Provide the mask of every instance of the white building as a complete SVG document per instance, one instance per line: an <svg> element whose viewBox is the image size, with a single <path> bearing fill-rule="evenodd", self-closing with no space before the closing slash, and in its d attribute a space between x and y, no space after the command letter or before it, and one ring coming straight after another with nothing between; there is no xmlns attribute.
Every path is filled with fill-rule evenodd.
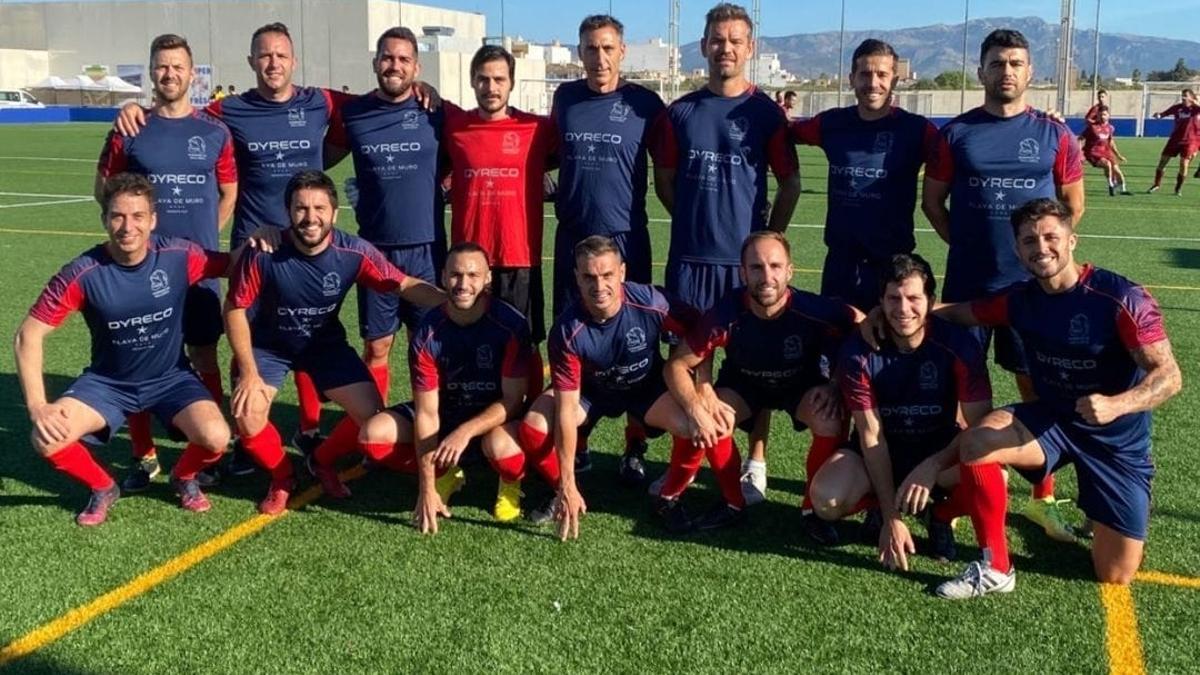
<svg viewBox="0 0 1200 675"><path fill-rule="evenodd" d="M655 37L645 42L637 43L626 43L626 56L622 65L623 70L629 72L647 72L658 73L665 77L669 72L669 67L671 48L669 44L659 37ZM675 53L678 58L679 53L676 48Z"/></svg>
<svg viewBox="0 0 1200 675"><path fill-rule="evenodd" d="M796 82L796 77L783 68L777 53L764 52L758 54L756 58L750 65L749 73L758 85L765 87L780 88ZM757 71L753 70L757 66Z"/></svg>

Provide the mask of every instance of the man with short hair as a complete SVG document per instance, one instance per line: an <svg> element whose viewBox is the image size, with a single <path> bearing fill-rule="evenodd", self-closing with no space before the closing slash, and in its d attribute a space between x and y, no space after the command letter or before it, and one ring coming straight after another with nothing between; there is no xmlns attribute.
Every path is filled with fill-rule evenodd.
<svg viewBox="0 0 1200 675"><path fill-rule="evenodd" d="M1180 197L1183 184L1186 179L1190 161L1200 149L1200 106L1197 102L1195 93L1191 88L1182 90L1179 102L1152 116L1156 119L1171 116L1174 120L1172 131L1162 151L1155 173L1154 183L1146 192L1153 193L1160 189L1166 166L1173 157L1179 156L1179 171L1176 177L1174 194Z"/></svg>
<svg viewBox="0 0 1200 675"><path fill-rule="evenodd" d="M1099 123L1099 114L1101 109L1105 109L1109 107L1109 93L1104 89L1099 89L1097 93L1097 102L1091 106L1085 114L1085 122L1090 125Z"/></svg>
<svg viewBox="0 0 1200 675"><path fill-rule="evenodd" d="M897 254L882 272L881 305L887 337L876 351L859 334L850 335L838 360L838 385L854 422L855 434L849 446L836 452L814 477L811 490L817 515L831 522L868 508L863 530L863 542L878 546L881 561L887 568L908 570L907 556L917 550L903 515L925 516L933 556L944 561L956 558L951 520L965 511L953 498L958 479L959 410L968 427L977 424L991 409L991 390L985 356L977 341L963 328L932 316L937 284L927 261L915 254Z"/></svg>
<svg viewBox="0 0 1200 675"><path fill-rule="evenodd" d="M193 241L205 250L220 250L219 233L233 212L238 193L237 172L230 133L221 121L191 105L189 93L194 72L191 48L185 38L171 33L155 37L150 46L150 71L155 104L140 135L128 138L115 130L109 132L98 163L94 192L97 201L103 201L108 178L129 171L146 176L152 185L160 186L156 194L157 235ZM225 398L217 355L217 344L223 329L219 281L210 278L188 287L183 315L183 340L191 364L219 406ZM135 493L145 489L160 470L147 412L135 412L127 417L136 465L121 483L124 492Z"/></svg>
<svg viewBox="0 0 1200 675"><path fill-rule="evenodd" d="M578 54L584 66L585 77L556 88L551 113L559 138L558 188L555 209L558 222L555 237L553 316L558 317L579 294L574 275L573 246L588 236L599 234L612 238L626 262L628 279L645 285L652 282L651 246L646 205L650 135L665 107L658 94L621 77L621 64L625 54L622 23L609 15L591 15L580 23ZM632 421L627 423L625 449L620 464L620 475L629 484L640 484L645 478L644 456L647 449L645 431ZM586 439L581 438L577 458L589 456ZM590 465L590 460L581 459L581 470Z"/></svg>
<svg viewBox="0 0 1200 675"><path fill-rule="evenodd" d="M784 112L785 117L789 119L794 116L796 109L796 102L798 95L796 91L792 90L787 90L784 94L782 107Z"/></svg>
<svg viewBox="0 0 1200 675"><path fill-rule="evenodd" d="M1013 326L1025 340L1037 400L992 411L979 425L965 432L960 441L961 481L983 559L970 565L962 575L937 587L939 597L958 599L1014 590L1016 577L1008 555L1005 526L1008 495L1002 465L1012 467L1034 482L1070 463L1074 464L1079 485L1079 505L1094 524L1092 557L1096 578L1103 583L1130 584L1142 560L1150 510L1151 448L1151 412L1179 392L1182 381L1156 302L1144 288L1112 272L1074 261L1077 217L1064 202L1039 197L1012 213L1011 224L1020 258L1033 278L990 297L940 308L937 313L957 323Z"/></svg>
<svg viewBox="0 0 1200 675"><path fill-rule="evenodd" d="M33 427L32 446L58 470L91 489L89 504L75 519L80 526L94 526L105 522L110 507L120 495L120 489L83 443L104 443L132 412L148 411L182 432L189 442L172 472L172 483L186 511L204 512L211 508L195 477L201 470L219 460L231 435L218 407L183 355L184 313L188 289L201 280L225 275L231 258L185 240L154 235L156 224L154 187L144 176L125 172L108 178L101 195L102 219L109 239L72 260L49 282L19 328L15 342L17 372ZM92 338L92 363L57 400L48 403L44 383L43 340L75 311L82 312Z"/></svg>
<svg viewBox="0 0 1200 675"><path fill-rule="evenodd" d="M1090 123L1080 137L1083 147L1084 158L1093 166L1104 170L1109 195L1114 197L1118 184L1122 195L1131 195L1126 186L1125 176L1120 168L1120 163L1127 161L1117 148L1114 128L1110 121L1110 114L1108 108L1102 106L1097 113L1095 123Z"/></svg>
<svg viewBox="0 0 1200 675"><path fill-rule="evenodd" d="M949 244L943 292L944 302L962 302L985 296L1028 278L1028 273L1017 256L1008 216L1020 205L1034 198L1057 196L1069 205L1076 218L1082 215L1085 199L1081 153L1073 133L1066 126L1027 106L1024 96L1033 74L1028 41L1019 31L997 28L981 43L978 76L984 88L984 104L955 118L940 129L937 145L926 166L921 207L938 235ZM1004 327L993 328L973 328L985 351L995 335L995 362L1013 374L1024 401L1034 397L1029 371L1018 334ZM1053 477L1049 475L1044 483L1034 486L1033 497L1026 505L1026 515L1042 526L1053 539L1073 542L1074 536L1054 497Z"/></svg>
<svg viewBox="0 0 1200 675"><path fill-rule="evenodd" d="M333 468L338 458L357 449L359 425L382 408L382 400L364 364L349 344L337 314L353 283L365 284L380 292L393 292L418 305L433 306L443 301L446 295L428 283L406 275L385 260L378 250L359 238L336 229L338 198L332 179L320 171L300 171L290 179L284 193L292 225L284 234L281 245L271 253L257 252L243 257L232 276L224 314L237 372L232 404L239 435L246 450L271 476L271 485L258 511L272 516L283 511L293 486L291 462L283 451L279 433L268 419L271 404L288 370L303 369L311 374L320 392L346 410L346 415L308 458L308 464L329 496L341 499L350 495Z"/></svg>
<svg viewBox="0 0 1200 675"><path fill-rule="evenodd" d="M841 442L844 421L836 389L822 373L821 358L833 359L842 340L864 316L854 307L789 286L793 272L788 241L780 232L761 231L750 234L742 245L740 273L743 287L731 291L708 310L667 362L664 378L702 444L731 443L734 426L753 426L761 411L783 410L791 417L796 431L812 430L812 443L806 460L806 485L810 487L818 469L830 458ZM802 506L805 530L814 540L826 545L836 544L836 532L814 514L810 490L806 490ZM687 485L678 480L676 452L672 453L672 467L659 493L664 497L675 497ZM726 350L715 386L706 382L717 348ZM683 462L683 466L698 466L698 449L693 447L691 460Z"/></svg>

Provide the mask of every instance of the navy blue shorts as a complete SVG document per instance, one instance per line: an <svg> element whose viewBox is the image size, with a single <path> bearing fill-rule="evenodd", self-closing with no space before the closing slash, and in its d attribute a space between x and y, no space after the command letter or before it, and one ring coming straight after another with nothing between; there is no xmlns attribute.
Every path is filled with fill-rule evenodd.
<svg viewBox="0 0 1200 675"><path fill-rule="evenodd" d="M1078 505L1088 517L1128 537L1145 541L1150 509L1150 487L1154 472L1148 438L1144 451L1140 452L1126 448L1115 448L1097 439L1090 433L1072 421L1062 421L1043 405L1033 402L1017 404L1008 408L1036 439L1046 457L1046 466L1035 470L1018 470L1024 478L1035 484L1068 464L1075 464L1078 481Z"/></svg>
<svg viewBox="0 0 1200 675"><path fill-rule="evenodd" d="M934 434L925 439L907 439L902 443L887 439L888 452L892 467L893 487L898 488L912 471L929 457L945 449L958 433L951 434ZM848 445L842 449L863 456L858 430L852 430ZM945 492L939 487L935 487L935 493L945 496Z"/></svg>
<svg viewBox="0 0 1200 675"><path fill-rule="evenodd" d="M874 260L862 254L843 249L831 248L827 252L822 273L820 295L836 299L852 305L866 312L878 305L881 294L880 281L884 273L885 262Z"/></svg>
<svg viewBox="0 0 1200 675"><path fill-rule="evenodd" d="M994 338L995 351L993 357L995 363L1008 372L1020 375L1029 375L1029 369L1023 342L1017 332L1011 328L1004 326L993 328L974 326L967 329L977 340L985 355Z"/></svg>
<svg viewBox="0 0 1200 675"><path fill-rule="evenodd" d="M757 415L764 410L777 410L786 412L791 418L794 430L798 432L803 431L808 427L796 418L796 412L805 393L813 387L826 384L825 380L817 378L812 379L793 390L784 392L761 386L749 381L743 375L727 372L723 368L714 385L716 389L727 388L737 393L745 401L751 412L750 416L738 426L744 431L749 432L754 428Z"/></svg>
<svg viewBox="0 0 1200 675"><path fill-rule="evenodd" d="M117 380L85 371L61 396L78 400L98 412L105 419L106 427L83 438L86 444L106 444L114 431L121 428L129 414L146 411L157 417L164 426L170 426L174 417L181 411L198 401L212 401L211 395L193 370L178 367L157 378L136 382Z"/></svg>
<svg viewBox="0 0 1200 675"><path fill-rule="evenodd" d="M185 344L189 346L202 346L215 345L224 331L220 285L218 280L212 279L202 281L190 287L186 293L183 314L183 335Z"/></svg>
<svg viewBox="0 0 1200 675"><path fill-rule="evenodd" d="M403 324L412 332L430 309L414 305L392 293L380 293L357 284L357 291L360 337L366 340L373 340L393 335ZM408 275L436 285L440 284L439 276L444 265L445 253L444 246L438 242L411 246L392 246L379 248L387 260Z"/></svg>
<svg viewBox="0 0 1200 675"><path fill-rule="evenodd" d="M443 414L439 411L439 439L452 432L464 423L479 413L482 410L466 411L456 410L453 415ZM411 400L391 406L387 410L397 414L404 418L414 425L414 438L415 436L415 403ZM472 438L463 456L472 455L482 456L481 443L482 436Z"/></svg>
<svg viewBox="0 0 1200 675"><path fill-rule="evenodd" d="M512 305L527 318L532 343L536 345L544 341L546 336L544 312L544 300L542 267L526 268L493 267L491 288L493 295Z"/></svg>
<svg viewBox="0 0 1200 675"><path fill-rule="evenodd" d="M628 414L640 422L644 423L646 415L653 405L662 395L668 392L661 375L648 377L640 386L630 390L619 392L606 392L599 396L589 396L581 392L580 402L587 416L579 432L586 436L602 418L614 418ZM645 425L648 437L655 438L662 435L666 431Z"/></svg>
<svg viewBox="0 0 1200 675"><path fill-rule="evenodd" d="M557 318L570 303L579 298L579 291L575 275L574 246L584 238L572 231L562 228L557 228L555 236L555 256L553 274L554 283L552 315ZM626 265L626 280L632 282L646 284L652 283L651 245L649 232L646 228L608 235L620 251Z"/></svg>
<svg viewBox="0 0 1200 675"><path fill-rule="evenodd" d="M714 306L719 300L735 288L741 288L743 284L740 278L738 265L714 264L677 261L668 261L666 269L665 286L667 291L686 304L702 313Z"/></svg>
<svg viewBox="0 0 1200 675"><path fill-rule="evenodd" d="M252 350L260 376L267 385L279 389L290 369L305 372L311 376L318 391L323 394L329 390L361 382L374 383L369 371L359 355L347 342L326 345L316 344L311 346L300 355L294 356L278 351L257 347Z"/></svg>

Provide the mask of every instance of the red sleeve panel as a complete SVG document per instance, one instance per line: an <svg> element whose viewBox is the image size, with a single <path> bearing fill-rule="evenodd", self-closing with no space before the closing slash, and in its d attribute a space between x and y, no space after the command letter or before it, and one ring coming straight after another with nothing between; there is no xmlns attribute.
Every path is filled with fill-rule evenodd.
<svg viewBox="0 0 1200 675"><path fill-rule="evenodd" d="M64 266L46 285L29 312L29 316L49 325L57 327L73 312L82 309L86 301L85 295L81 282L82 277L91 270L96 269L99 265L94 261L79 258Z"/></svg>

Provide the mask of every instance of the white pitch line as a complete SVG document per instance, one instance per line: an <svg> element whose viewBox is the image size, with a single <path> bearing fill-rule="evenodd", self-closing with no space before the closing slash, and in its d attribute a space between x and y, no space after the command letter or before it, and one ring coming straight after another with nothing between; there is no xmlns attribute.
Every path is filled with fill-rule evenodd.
<svg viewBox="0 0 1200 675"><path fill-rule="evenodd" d="M74 199L92 199L93 195L63 194L37 193L17 192L0 192L0 196L33 197L53 198Z"/></svg>
<svg viewBox="0 0 1200 675"><path fill-rule="evenodd" d="M97 159L67 158L44 157L22 156L0 156L0 160L21 160L44 161L73 162L78 162L95 163Z"/></svg>
<svg viewBox="0 0 1200 675"><path fill-rule="evenodd" d="M17 204L7 204L9 205L0 204L0 209L5 209L54 205L62 205L80 203L93 200L90 198L70 198L72 199L23 203Z"/></svg>

